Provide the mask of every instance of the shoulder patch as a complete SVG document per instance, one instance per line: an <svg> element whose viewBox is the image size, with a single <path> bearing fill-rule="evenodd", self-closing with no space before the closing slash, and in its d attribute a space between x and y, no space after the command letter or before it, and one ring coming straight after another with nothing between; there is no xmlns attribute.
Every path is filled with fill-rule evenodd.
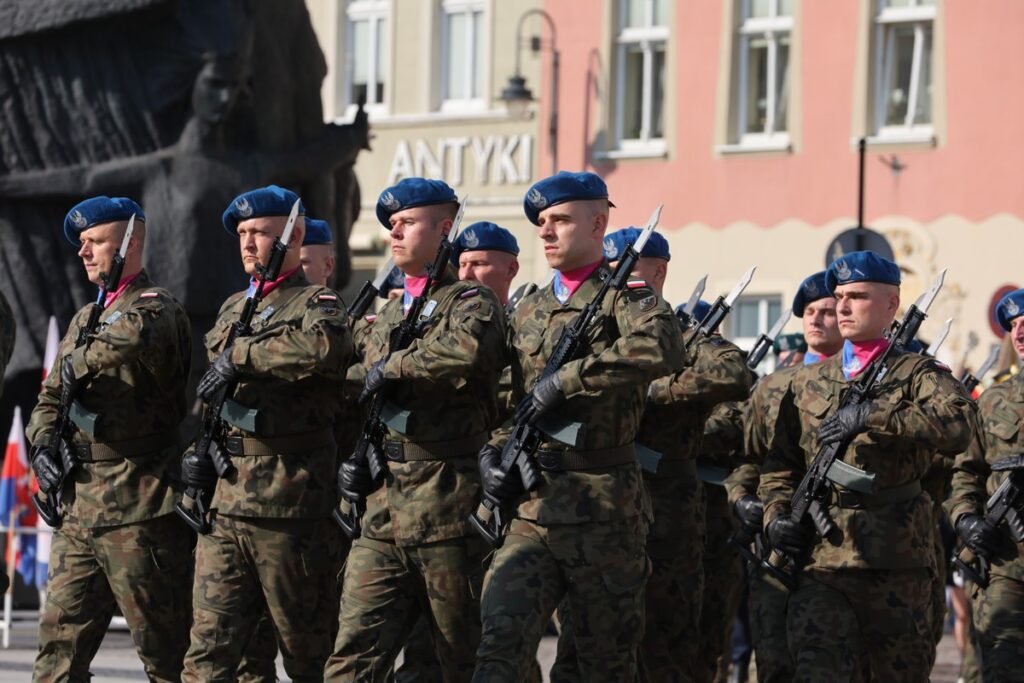
<svg viewBox="0 0 1024 683"><path fill-rule="evenodd" d="M640 300L639 303L640 310L644 312L648 311L652 309L656 306L657 302L657 295L651 295Z"/></svg>
<svg viewBox="0 0 1024 683"><path fill-rule="evenodd" d="M377 315L366 315L365 317L364 315L364 320L369 324L373 324L376 320L377 319Z"/></svg>
<svg viewBox="0 0 1024 683"><path fill-rule="evenodd" d="M481 307L481 303L478 301L473 301L460 307L459 311L468 312L472 312L477 310Z"/></svg>
<svg viewBox="0 0 1024 683"><path fill-rule="evenodd" d="M139 297L140 299L149 298L155 298L159 296L159 292L155 291L149 291L141 293Z"/></svg>
<svg viewBox="0 0 1024 683"><path fill-rule="evenodd" d="M630 289L635 289L644 287L648 287L648 283L642 279L636 279L634 280L628 280L626 286Z"/></svg>
<svg viewBox="0 0 1024 683"><path fill-rule="evenodd" d="M339 299L336 295L330 294L319 294L318 297L318 301L322 302L326 301L331 302L335 302Z"/></svg>
<svg viewBox="0 0 1024 683"><path fill-rule="evenodd" d="M465 291L459 294L458 297L460 300L470 298L477 295L479 292L479 288L473 288Z"/></svg>

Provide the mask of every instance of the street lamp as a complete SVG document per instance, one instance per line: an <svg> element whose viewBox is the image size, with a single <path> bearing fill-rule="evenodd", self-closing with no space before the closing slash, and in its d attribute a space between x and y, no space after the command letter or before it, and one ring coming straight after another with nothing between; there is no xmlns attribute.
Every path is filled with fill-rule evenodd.
<svg viewBox="0 0 1024 683"><path fill-rule="evenodd" d="M532 92L526 85L526 80L521 74L521 49L524 45L522 38L522 30L526 19L532 15L541 15L550 29L550 39L549 44L552 56L550 112L548 130L548 139L552 164L552 174L558 172L557 147L558 97L559 73L559 53L556 46L556 32L554 23L550 15L541 9L531 9L524 13L518 21L516 33L516 66L514 75L509 78L508 83L500 95L510 113L517 118L524 118L527 107L534 99ZM529 46L534 54L539 53L544 43L538 35L530 37Z"/></svg>

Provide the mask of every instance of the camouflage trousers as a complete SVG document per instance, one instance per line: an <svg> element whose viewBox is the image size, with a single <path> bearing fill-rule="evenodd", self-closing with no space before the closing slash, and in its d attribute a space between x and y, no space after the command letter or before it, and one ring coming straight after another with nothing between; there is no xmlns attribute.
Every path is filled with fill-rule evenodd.
<svg viewBox="0 0 1024 683"><path fill-rule="evenodd" d="M979 650L982 678L987 683L1024 682L1024 582L1004 576L993 574L988 587L983 590L976 589L972 601L974 623Z"/></svg>
<svg viewBox="0 0 1024 683"><path fill-rule="evenodd" d="M728 672L731 636L735 619L738 612L744 584L742 562L738 553L728 540L735 530L733 517L725 489L721 486L704 484L706 506L706 540L703 557L704 586L702 607L700 611L700 638L695 677L697 681L724 681Z"/></svg>
<svg viewBox="0 0 1024 683"><path fill-rule="evenodd" d="M330 681L386 681L396 658L420 615L427 617L436 654L445 682L468 681L472 674L476 647L480 640L479 599L486 554L486 544L475 535L416 546L400 547L391 542L362 538L354 542L346 564L338 635L324 675Z"/></svg>
<svg viewBox="0 0 1024 683"><path fill-rule="evenodd" d="M338 535L331 519L296 519L228 517L215 515L211 532L198 538L193 595L193 623L182 682L234 681L245 647L251 642L261 611L268 611L280 644L286 672L296 682L323 680L323 668L331 647L330 635L338 601L335 570L338 552Z"/></svg>
<svg viewBox="0 0 1024 683"><path fill-rule="evenodd" d="M929 568L887 569L812 569L801 575L799 588L791 594L787 618L790 651L794 661L796 682L884 681L927 682L934 656L931 617L934 573Z"/></svg>
<svg viewBox="0 0 1024 683"><path fill-rule="evenodd" d="M473 682L520 681L526 676L549 618L564 596L568 598L581 677L587 681L633 681L637 675L637 648L642 638L644 625L643 587L649 573L645 550L646 522L640 517L612 522L544 526L521 519L513 519L501 548L497 551L486 577L481 608L483 630Z"/></svg>
<svg viewBox="0 0 1024 683"><path fill-rule="evenodd" d="M88 681L90 662L99 648L115 610L119 607L127 622L136 648L151 681L180 681L183 656L188 643L188 628L191 611L189 596L193 534L176 516L172 514L145 521L121 526L89 529L67 521L53 535L46 599L39 622L39 649L33 672L33 681Z"/></svg>
<svg viewBox="0 0 1024 683"><path fill-rule="evenodd" d="M759 683L787 683L793 680L794 674L793 665L789 652L787 638L787 612L789 597L789 589L777 579L763 570L751 572L749 583L749 614L751 634L756 659L757 677Z"/></svg>

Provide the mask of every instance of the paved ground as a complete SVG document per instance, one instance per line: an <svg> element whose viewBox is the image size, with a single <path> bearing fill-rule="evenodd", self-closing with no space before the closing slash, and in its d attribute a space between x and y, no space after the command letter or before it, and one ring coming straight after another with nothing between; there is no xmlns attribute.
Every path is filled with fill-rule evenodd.
<svg viewBox="0 0 1024 683"><path fill-rule="evenodd" d="M92 669L95 683L117 683L146 680L142 667L136 655L127 631L113 628L108 634L94 662ZM0 683L23 683L30 680L31 665L36 651L36 626L33 620L34 613L17 613L19 619L12 630L11 647L7 650L0 649ZM958 655L951 636L947 635L940 644L937 663L931 679L932 683L955 683L958 669ZM548 669L554 657L555 639L548 636L541 645L539 658L544 671ZM282 681L287 680L279 659L278 670Z"/></svg>

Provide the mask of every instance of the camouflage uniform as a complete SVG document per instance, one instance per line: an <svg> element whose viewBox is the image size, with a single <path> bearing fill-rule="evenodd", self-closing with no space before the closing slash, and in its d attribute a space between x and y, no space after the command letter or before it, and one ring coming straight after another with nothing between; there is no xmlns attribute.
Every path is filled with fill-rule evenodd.
<svg viewBox="0 0 1024 683"><path fill-rule="evenodd" d="M417 618L423 613L430 618L432 637L447 681L469 680L480 631L478 605L486 546L466 521L481 495L475 458L497 416L496 395L499 374L506 363L504 318L499 304L490 289L456 279L450 270L430 293L420 321L422 332L409 348L392 353L385 366L385 377L390 379L385 421L388 431L384 447L390 471L383 487L369 497L362 523L362 536L353 543L345 570L342 605L337 640L325 673L330 681L381 681L387 675ZM394 298L383 307L365 339L365 367L388 356L390 331L404 318L402 300Z"/></svg>
<svg viewBox="0 0 1024 683"><path fill-rule="evenodd" d="M14 350L16 326L13 313L6 299L0 291L0 395L2 395L3 389L3 374Z"/></svg>
<svg viewBox="0 0 1024 683"><path fill-rule="evenodd" d="M48 443L59 403L61 359L70 354L77 378L87 378L76 400L84 410L100 415L91 431L79 428L71 442L81 462L64 486L62 497L66 513L64 524L53 535L46 602L39 622L39 649L33 674L36 681L87 680L90 661L100 644L117 605L126 619L147 673L154 681L178 681L187 644L192 535L174 514L179 428L185 413L185 386L191 361L190 332L185 311L166 290L154 286L143 270L102 314L100 329L87 346L73 348L81 327L87 322L91 305L78 311L59 347L58 360L45 381L26 433L35 446Z"/></svg>
<svg viewBox="0 0 1024 683"><path fill-rule="evenodd" d="M793 679L794 674L786 636L786 617L789 591L783 583L764 570L754 570L748 574L749 597L748 601L751 635L755 652L758 682L763 683L787 683ZM744 431L744 456L725 482L731 508L745 495L757 495L762 463L773 445L779 404L788 390L790 382L799 366L779 370L764 377L756 385L745 412Z"/></svg>
<svg viewBox="0 0 1024 683"><path fill-rule="evenodd" d="M1002 538L998 553L991 558L990 585L983 590L973 584L964 588L970 593L982 671L984 681L1019 681L1023 679L1024 643L1024 543L1014 543L1005 524L998 527ZM957 459L953 479L953 494L946 506L950 519L955 522L964 513L984 514L986 501L1008 473L1004 472L992 473L987 464L1024 453L1024 434L1020 429L1024 412L1024 374L1018 374L1006 382L991 387L983 392L979 400L979 430L969 449Z"/></svg>
<svg viewBox="0 0 1024 683"><path fill-rule="evenodd" d="M649 573L644 541L651 512L633 447L642 415L646 384L683 367L682 338L669 306L646 286L608 293L588 340L590 354L559 369L559 379L567 401L542 418L541 426L560 420L582 425L576 450L546 438L537 454L541 484L522 501L489 570L481 607L483 631L474 681L515 680L526 671L552 612L565 594L569 597L581 673L585 680L631 681L637 674L636 651L644 631L643 585ZM561 305L550 286L523 298L512 319L512 400L517 402L538 379L563 329L574 321L610 272L604 263ZM501 449L510 432L505 428L497 431L491 443Z"/></svg>
<svg viewBox="0 0 1024 683"><path fill-rule="evenodd" d="M339 408L338 395L353 348L343 306L329 289L309 284L300 268L287 275L262 301L253 320L253 335L235 340L230 357L239 374L224 446L235 469L217 482L211 505L214 511L211 533L199 537L193 591L194 621L182 681L234 680L243 649L251 640L259 613L268 610L279 637L286 671L296 681L320 680L330 648L331 622L337 599L335 574L338 536L330 515L336 500L335 474L336 454L333 427ZM218 319L204 340L211 360L223 350L230 327L238 318L245 300L240 292L223 303Z"/></svg>
<svg viewBox="0 0 1024 683"><path fill-rule="evenodd" d="M704 588L701 608L695 679L701 681L724 680L728 672L731 636L743 591L743 570L740 557L728 541L736 530L723 479L714 476L713 481L704 481L706 537L703 556ZM705 424L702 442L700 462L704 470L713 468L726 473L738 459L743 450L743 429L745 402L731 401L717 406ZM740 364L745 380L742 386L745 399L749 394L749 375L740 359Z"/></svg>
<svg viewBox="0 0 1024 683"><path fill-rule="evenodd" d="M876 475L876 493L865 497L837 486L844 499L835 499L829 510L844 538L838 547L819 542L814 546L811 565L802 573L800 587L789 597L788 630L797 680L851 680L861 659L876 680L927 680L934 653L930 619L934 566L932 502L919 485L937 452L951 458L967 446L974 417L974 404L944 366L917 354L906 354L892 359L890 370L874 393L874 407L868 415L865 430L855 435L843 453L843 462ZM817 430L849 384L843 374L840 355L817 364L798 369L780 403L773 446L765 459L759 491L765 502L765 523L789 512L789 503L806 467L818 451Z"/></svg>
<svg viewBox="0 0 1024 683"><path fill-rule="evenodd" d="M692 345L685 369L651 383L637 442L661 457L654 472L650 463L643 471L644 484L651 498L654 520L647 535L647 553L653 569L645 588L646 624L640 651L641 680L700 680L692 674L699 655L702 589L705 576L702 561L705 539L704 493L698 479L696 463L706 419L716 403L747 396L749 379L740 350L720 337L702 338ZM553 681L581 680L576 659L574 637L566 600L559 611L561 624L555 668L552 672Z"/></svg>

